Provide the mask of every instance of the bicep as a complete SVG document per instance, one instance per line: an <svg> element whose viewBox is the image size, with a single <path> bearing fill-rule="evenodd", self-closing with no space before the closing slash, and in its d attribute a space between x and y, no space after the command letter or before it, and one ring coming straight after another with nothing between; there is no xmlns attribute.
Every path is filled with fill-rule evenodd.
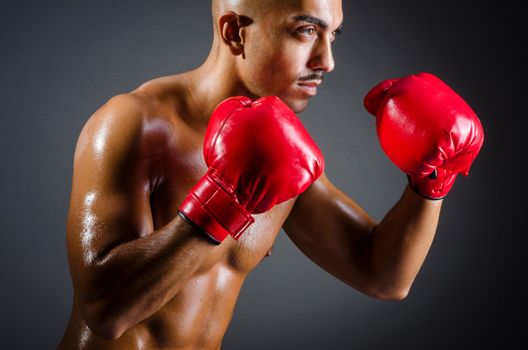
<svg viewBox="0 0 528 350"><path fill-rule="evenodd" d="M334 186L324 173L306 192L299 196L289 216L284 225L284 229L287 234L301 251L317 264L340 279L350 283L350 276L359 276L360 272L365 266L365 253L368 249L369 238L376 223L358 204Z"/></svg>
<svg viewBox="0 0 528 350"><path fill-rule="evenodd" d="M75 153L67 228L67 243L70 266L74 286L83 292L95 277L98 263L104 256L116 246L138 238L152 232L153 228L149 199L150 194L144 170L136 155L137 128L130 124L126 125L108 117L105 122L97 121L87 123L80 135Z"/></svg>
<svg viewBox="0 0 528 350"><path fill-rule="evenodd" d="M285 223L285 230L293 235L297 236L302 235L308 238L319 239L336 235L345 235L349 237L360 236L368 233L374 224L374 220L353 200L333 185L324 173L308 190L298 197L292 210L288 218Z"/></svg>
<svg viewBox="0 0 528 350"><path fill-rule="evenodd" d="M73 259L72 263L84 266L94 265L99 261L115 246L146 235L153 230L152 220L148 198L148 194L138 189L124 190L106 190L96 185L91 187L73 188L70 203L67 228L68 250Z"/></svg>

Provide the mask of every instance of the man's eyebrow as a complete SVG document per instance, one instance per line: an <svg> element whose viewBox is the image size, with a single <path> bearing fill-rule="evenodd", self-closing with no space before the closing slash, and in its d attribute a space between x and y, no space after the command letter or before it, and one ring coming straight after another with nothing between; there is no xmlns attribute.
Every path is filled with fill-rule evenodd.
<svg viewBox="0 0 528 350"><path fill-rule="evenodd" d="M294 16L293 19L298 21L302 21L317 25L324 29L326 29L328 28L328 24L326 22L319 18L313 16L307 15L297 15L299 16Z"/></svg>
<svg viewBox="0 0 528 350"><path fill-rule="evenodd" d="M328 24L326 22L319 18L313 16L307 15L299 15L293 17L294 20L307 22L318 26L326 30L328 28ZM342 32L342 24L340 24L338 28L335 31L336 35L337 34Z"/></svg>

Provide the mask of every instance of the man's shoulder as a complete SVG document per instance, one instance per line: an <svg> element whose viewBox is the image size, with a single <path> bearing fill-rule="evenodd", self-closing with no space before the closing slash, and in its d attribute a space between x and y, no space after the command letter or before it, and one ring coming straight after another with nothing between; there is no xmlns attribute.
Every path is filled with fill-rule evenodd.
<svg viewBox="0 0 528 350"><path fill-rule="evenodd" d="M177 125L164 111L154 97L133 92L113 96L95 111L86 121L79 134L75 151L76 156L86 151L93 152L99 152L101 157L110 156L111 153L145 155L149 152L149 143L162 144L161 140L168 137L173 137L179 134Z"/></svg>
<svg viewBox="0 0 528 350"><path fill-rule="evenodd" d="M142 84L134 90L113 96L100 106L86 121L79 134L76 149L76 155L84 150L122 150L122 152L138 152L145 156L153 152L162 152L164 145L176 145L180 142L172 142L176 138L186 137L186 126L181 117L185 110L186 98L185 88L177 76L172 76L153 79ZM176 149L170 150L177 153Z"/></svg>
<svg viewBox="0 0 528 350"><path fill-rule="evenodd" d="M134 93L125 93L113 96L109 99L94 112L86 121L80 133L79 138L105 138L118 137L122 139L140 132L143 128L145 121L145 116L151 113L152 105L148 98Z"/></svg>
<svg viewBox="0 0 528 350"><path fill-rule="evenodd" d="M178 106L184 104L186 94L185 87L180 76L166 76L152 79L145 82L135 89L129 92L116 95L111 97L92 114L86 123L107 123L110 121L116 121L132 126L161 118L166 119L170 117L178 117L174 113L170 114L170 109L179 110Z"/></svg>

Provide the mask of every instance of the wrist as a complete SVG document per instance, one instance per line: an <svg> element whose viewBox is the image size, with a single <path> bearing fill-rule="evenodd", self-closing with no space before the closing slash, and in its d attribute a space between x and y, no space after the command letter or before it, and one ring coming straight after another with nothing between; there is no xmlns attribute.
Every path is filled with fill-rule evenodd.
<svg viewBox="0 0 528 350"><path fill-rule="evenodd" d="M442 199L447 196L453 185L457 174L442 168L436 168L431 174L420 177L415 177L407 174L409 185L412 190L421 196L427 199L434 200Z"/></svg>
<svg viewBox="0 0 528 350"><path fill-rule="evenodd" d="M178 210L178 214L184 221L195 229L200 234L210 243L216 245L217 245L221 244L223 240L224 240L226 235L220 236L222 235L217 234L214 236L206 231L189 218L185 213L180 210Z"/></svg>

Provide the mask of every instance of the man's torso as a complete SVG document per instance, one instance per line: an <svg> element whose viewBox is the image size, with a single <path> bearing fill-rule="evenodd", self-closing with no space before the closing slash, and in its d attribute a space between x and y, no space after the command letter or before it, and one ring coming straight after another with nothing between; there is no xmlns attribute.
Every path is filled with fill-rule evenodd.
<svg viewBox="0 0 528 350"><path fill-rule="evenodd" d="M292 207L294 200L289 200L262 214L255 215L255 222L238 241L229 238L211 252L196 272L173 298L152 316L131 328L116 340L104 340L89 329L80 314L75 295L73 309L68 328L59 349L154 349L158 348L181 349L218 349L232 315L236 301L245 278L271 251L273 243ZM179 76L152 81L133 92L145 100L145 120L144 130L149 130L156 153L146 155L156 160L149 163L150 199L153 224L155 231L173 220L181 203L190 189L207 170L203 157L202 146L206 123L197 122L193 116L197 111L193 109L188 97L190 93Z"/></svg>

